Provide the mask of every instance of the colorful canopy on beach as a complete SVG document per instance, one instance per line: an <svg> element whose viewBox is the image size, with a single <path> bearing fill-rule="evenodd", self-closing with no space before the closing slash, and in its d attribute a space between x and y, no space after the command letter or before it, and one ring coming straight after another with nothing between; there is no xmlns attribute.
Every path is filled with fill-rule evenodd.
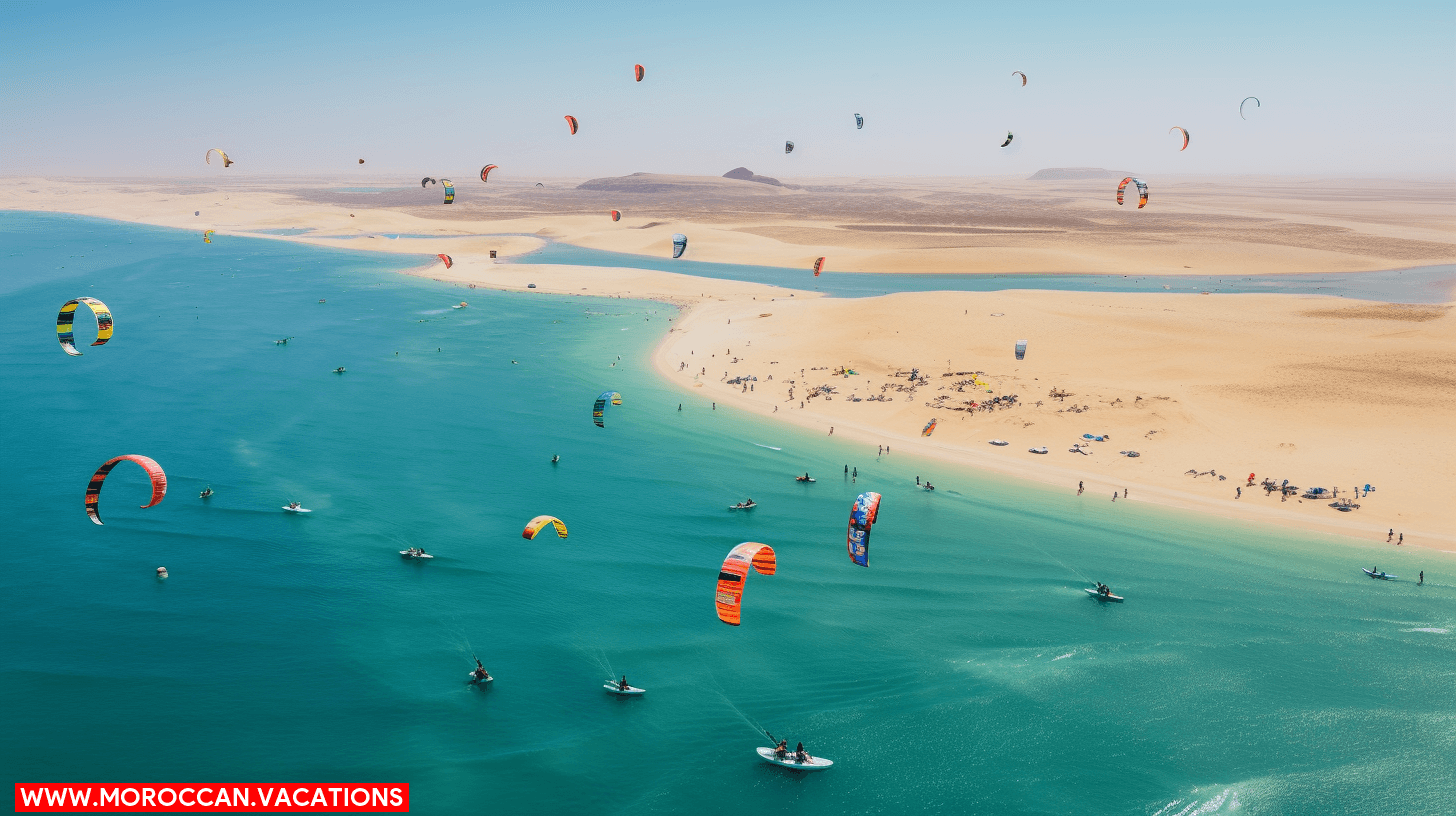
<svg viewBox="0 0 1456 816"><path fill-rule="evenodd" d="M211 148L205 155L205 159L206 163L210 164L210 158L212 153L217 153L224 162L224 168L231 166L234 163L221 148Z"/></svg>
<svg viewBox="0 0 1456 816"><path fill-rule="evenodd" d="M1177 132L1181 134L1182 140L1182 144L1180 148L1180 152L1188 147L1189 143L1189 134L1186 129L1178 126L1175 126L1170 129L1169 133Z"/></svg>
<svg viewBox="0 0 1456 816"><path fill-rule="evenodd" d="M534 540L540 531L544 529L548 524L553 526L559 538L564 539L568 536L567 528L559 518L547 515L540 515L530 520L526 525L522 534L523 538Z"/></svg>
<svg viewBox="0 0 1456 816"><path fill-rule="evenodd" d="M111 312L105 304L95 298L82 297L66 302L59 310L56 328L60 345L67 354L73 356L83 356L75 347L73 329L74 313L80 304L85 304L93 313L97 322L98 331L97 339L89 345L96 346L104 345L113 335L113 321Z"/></svg>
<svg viewBox="0 0 1456 816"><path fill-rule="evenodd" d="M1124 198L1124 193L1126 186L1130 183L1135 184L1139 197L1138 209L1142 209L1148 203L1148 189L1147 185L1143 180L1133 177L1127 177L1122 180L1117 190L1116 198L1117 204L1122 205Z"/></svg>
<svg viewBox="0 0 1456 816"><path fill-rule="evenodd" d="M679 258L684 254L688 241L687 237L683 234L673 234L673 253L672 257L675 259Z"/></svg>
<svg viewBox="0 0 1456 816"><path fill-rule="evenodd" d="M487 182L490 171L497 169L497 165L493 164L488 164L481 169L480 174L480 178L483 183Z"/></svg>
<svg viewBox="0 0 1456 816"><path fill-rule="evenodd" d="M740 626L741 614L741 600L750 566L762 575L773 575L776 570L776 557L772 548L761 543L743 542L731 550L720 570L715 596L717 613L720 620L732 626Z"/></svg>
<svg viewBox="0 0 1456 816"><path fill-rule="evenodd" d="M578 131L578 120L573 115L567 115L563 118L567 121L571 135L576 135Z"/></svg>
<svg viewBox="0 0 1456 816"><path fill-rule="evenodd" d="M881 494L874 492L866 492L859 495L852 506L847 535L847 549L852 562L861 566L868 567L868 547L871 528L876 520L881 500Z"/></svg>
<svg viewBox="0 0 1456 816"><path fill-rule="evenodd" d="M104 525L99 516L99 495L103 483L114 466L123 461L134 461L146 471L152 482L152 496L150 502L140 507L144 509L154 506L164 499L167 487L167 479L161 467L153 460L148 457L139 455L122 455L109 460L102 465L91 478L85 494L85 508L88 515L95 524Z"/></svg>
<svg viewBox="0 0 1456 816"><path fill-rule="evenodd" d="M934 418L926 424L922 430L922 437L928 437L933 433L939 420Z"/></svg>
<svg viewBox="0 0 1456 816"><path fill-rule="evenodd" d="M595 401L593 409L593 422L598 427L604 427L604 416L606 408L609 404L619 406L621 405L621 396L618 392L608 391L602 393Z"/></svg>

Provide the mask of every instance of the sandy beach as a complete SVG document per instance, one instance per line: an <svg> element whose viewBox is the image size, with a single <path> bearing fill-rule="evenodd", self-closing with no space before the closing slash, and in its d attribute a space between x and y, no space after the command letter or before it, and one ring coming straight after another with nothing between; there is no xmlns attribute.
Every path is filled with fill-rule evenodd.
<svg viewBox="0 0 1456 816"><path fill-rule="evenodd" d="M0 179L0 207L81 214L223 234L307 228L313 232L267 238L418 256L450 254L455 264L424 263L409 272L462 285L661 300L685 309L653 358L662 374L695 394L862 443L1040 481L1074 491L1084 482L1086 501L1140 501L1381 541L1392 527L1411 545L1456 550L1456 514L1447 495L1456 483L1456 405L1456 320L1448 306L1398 306L1308 296L1133 294L1020 291L992 293L909 293L857 300L819 298L816 293L643 270L510 264L509 258L555 240L620 252L667 255L672 232L689 232L694 259L796 267L825 254L836 271L1250 274L1376 270L1456 262L1456 209L1449 183L1277 179L1170 180L1155 189L1156 211L1110 207L1106 180L817 180L786 187L714 178L634 177L577 187L588 180L551 180L550 187L463 185L459 204L440 208L433 188L418 193L390 179L375 193L335 192L339 181L234 178L178 181ZM1265 478L1301 488L1285 499L1258 486ZM1328 506L1345 498L1361 505L1349 513ZM1012 347L1024 338L1029 349L1019 362ZM1303 499L1313 486L1339 494ZM621 223L606 218L610 206L624 211Z"/></svg>

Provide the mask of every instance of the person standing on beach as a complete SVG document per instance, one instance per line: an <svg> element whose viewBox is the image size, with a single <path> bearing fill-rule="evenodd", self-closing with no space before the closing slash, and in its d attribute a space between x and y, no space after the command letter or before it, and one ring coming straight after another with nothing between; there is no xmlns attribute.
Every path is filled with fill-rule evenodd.
<svg viewBox="0 0 1456 816"><path fill-rule="evenodd" d="M1403 533L1399 534L1397 542L1396 542L1398 546L1402 544L1403 544Z"/></svg>
<svg viewBox="0 0 1456 816"><path fill-rule="evenodd" d="M834 431L834 429L832 425L831 428L829 430L828 435L832 435Z"/></svg>
<svg viewBox="0 0 1456 816"><path fill-rule="evenodd" d="M1123 491L1123 498L1127 498L1127 494L1128 492L1126 488L1124 488Z"/></svg>
<svg viewBox="0 0 1456 816"><path fill-rule="evenodd" d="M1394 534L1393 527L1388 531L1387 543L1389 543L1393 540Z"/></svg>
<svg viewBox="0 0 1456 816"><path fill-rule="evenodd" d="M1116 491L1112 494L1112 500L1114 503L1117 499L1118 495Z"/></svg>
<svg viewBox="0 0 1456 816"><path fill-rule="evenodd" d="M1241 497L1241 487L1236 487L1236 499L1242 498Z"/></svg>

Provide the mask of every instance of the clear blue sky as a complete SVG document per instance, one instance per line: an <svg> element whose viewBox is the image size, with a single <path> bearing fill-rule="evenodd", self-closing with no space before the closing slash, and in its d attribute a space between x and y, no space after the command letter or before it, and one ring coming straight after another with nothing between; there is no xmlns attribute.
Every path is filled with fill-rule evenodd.
<svg viewBox="0 0 1456 816"><path fill-rule="evenodd" d="M0 0L0 174L198 176L219 171L201 163L207 147L222 146L239 162L229 174L387 173L467 176L491 161L503 177L604 176L640 171L718 175L740 164L770 175L966 175L1027 172L1047 166L1095 166L1140 172L1452 176L1456 169L1456 2L1276 3L805 2L265 3L33 2ZM1188 127L1193 144L1181 155L1168 128ZM1264 103L1240 121L1238 102L1251 94ZM1016 153L997 148L1008 129L1017 133ZM577 115L582 132L571 138L562 116ZM646 82L631 82L634 62L647 66ZM864 131L853 129L856 111L867 118ZM1031 77L1021 89L1015 69ZM799 146L786 158L785 138Z"/></svg>

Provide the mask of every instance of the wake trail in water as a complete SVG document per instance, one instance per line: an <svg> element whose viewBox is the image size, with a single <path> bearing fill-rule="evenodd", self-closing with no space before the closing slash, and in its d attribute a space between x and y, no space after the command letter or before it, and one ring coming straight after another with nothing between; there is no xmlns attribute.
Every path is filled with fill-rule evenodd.
<svg viewBox="0 0 1456 816"><path fill-rule="evenodd" d="M767 730L747 715L733 703L723 691L714 677L713 680L715 691L727 706L734 711L737 715L755 734L764 735L768 734Z"/></svg>
<svg viewBox="0 0 1456 816"><path fill-rule="evenodd" d="M1085 582L1089 584L1095 584L1095 582L1079 571L1052 555L1032 540L1026 542L1049 559L1057 563L1065 569L1081 578Z"/></svg>

